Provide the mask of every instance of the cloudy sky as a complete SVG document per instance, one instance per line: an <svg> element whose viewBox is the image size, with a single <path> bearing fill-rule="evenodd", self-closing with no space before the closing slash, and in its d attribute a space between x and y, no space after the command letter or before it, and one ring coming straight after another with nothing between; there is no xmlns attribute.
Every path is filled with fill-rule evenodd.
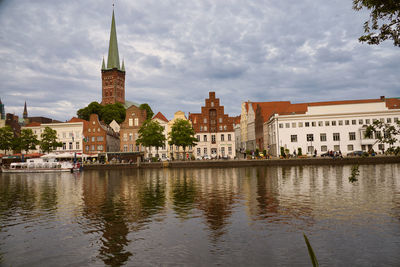
<svg viewBox="0 0 400 267"><path fill-rule="evenodd" d="M318 1L314 0L191 0L152 0L140 1L118 0L115 5L115 11L120 58L125 60L126 74L126 99L139 103L149 103L154 112L162 111L170 120L176 110L198 113L209 91L215 91L230 116L239 115L241 101L267 101L288 100L295 102L374 98L384 95L388 97L400 97L400 48L394 47L390 41L378 46L371 46L359 43L357 39L362 33L363 22L368 19L368 12L354 12L351 0ZM63 1L59 0L0 0L0 96L6 108L6 112L22 116L24 101L28 104L28 116L45 116L65 121L75 115L77 110L94 101L101 101L101 68L102 56L107 56L112 10L112 0Z"/></svg>

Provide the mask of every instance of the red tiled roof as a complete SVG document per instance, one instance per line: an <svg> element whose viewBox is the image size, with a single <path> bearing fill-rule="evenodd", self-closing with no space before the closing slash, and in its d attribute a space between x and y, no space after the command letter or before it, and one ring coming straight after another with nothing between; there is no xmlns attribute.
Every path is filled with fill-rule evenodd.
<svg viewBox="0 0 400 267"><path fill-rule="evenodd" d="M42 124L37 122L33 122L29 124L24 127L34 127L39 126Z"/></svg>
<svg viewBox="0 0 400 267"><path fill-rule="evenodd" d="M241 118L240 114L239 116L234 117L234 122L235 124L239 124L241 119Z"/></svg>
<svg viewBox="0 0 400 267"><path fill-rule="evenodd" d="M168 122L168 119L160 112L158 112L153 118L153 119L157 118L163 121Z"/></svg>

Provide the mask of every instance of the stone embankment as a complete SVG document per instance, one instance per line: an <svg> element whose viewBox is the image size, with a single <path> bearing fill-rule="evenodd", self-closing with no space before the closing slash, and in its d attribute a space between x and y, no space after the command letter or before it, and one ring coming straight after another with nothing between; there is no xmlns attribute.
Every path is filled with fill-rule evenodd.
<svg viewBox="0 0 400 267"><path fill-rule="evenodd" d="M372 164L379 164L400 163L400 157L390 156L379 156L375 157L368 157L364 158L360 157L350 157L331 159L333 158L303 158L287 159L249 160L206 160L184 161L156 162L154 163L140 162L139 167L137 163L133 164L94 164L84 165L84 170L100 170L119 169L142 168L211 168L215 167L220 168L245 167L258 166L284 166L317 165L352 165L357 164L361 165Z"/></svg>

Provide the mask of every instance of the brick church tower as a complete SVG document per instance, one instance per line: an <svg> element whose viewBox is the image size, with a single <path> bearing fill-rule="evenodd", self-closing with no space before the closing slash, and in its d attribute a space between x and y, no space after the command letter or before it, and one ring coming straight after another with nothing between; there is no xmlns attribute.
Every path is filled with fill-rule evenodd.
<svg viewBox="0 0 400 267"><path fill-rule="evenodd" d="M125 72L124 61L122 61L122 66L120 67L116 30L114 14L114 10L113 9L112 18L111 29L108 54L107 62L107 66L105 65L104 56L103 59L101 71L102 77L102 105L118 103L125 104Z"/></svg>

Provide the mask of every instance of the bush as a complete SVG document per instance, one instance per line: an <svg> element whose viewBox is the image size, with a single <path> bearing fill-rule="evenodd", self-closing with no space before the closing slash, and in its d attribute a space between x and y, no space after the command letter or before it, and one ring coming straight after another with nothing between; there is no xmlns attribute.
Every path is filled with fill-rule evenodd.
<svg viewBox="0 0 400 267"><path fill-rule="evenodd" d="M251 151L250 153L250 150L246 150L245 153L248 155L250 155Z"/></svg>
<svg viewBox="0 0 400 267"><path fill-rule="evenodd" d="M264 148L263 153L263 155L266 156L267 154L267 152Z"/></svg>
<svg viewBox="0 0 400 267"><path fill-rule="evenodd" d="M367 152L363 152L362 157L364 158L369 156L369 153Z"/></svg>
<svg viewBox="0 0 400 267"><path fill-rule="evenodd" d="M302 156L302 148L299 147L298 150L298 156Z"/></svg>
<svg viewBox="0 0 400 267"><path fill-rule="evenodd" d="M280 153L282 157L284 157L285 159L286 156L284 147L281 147L280 150L281 153Z"/></svg>
<svg viewBox="0 0 400 267"><path fill-rule="evenodd" d="M255 156L259 156L259 149L257 148L255 152Z"/></svg>

